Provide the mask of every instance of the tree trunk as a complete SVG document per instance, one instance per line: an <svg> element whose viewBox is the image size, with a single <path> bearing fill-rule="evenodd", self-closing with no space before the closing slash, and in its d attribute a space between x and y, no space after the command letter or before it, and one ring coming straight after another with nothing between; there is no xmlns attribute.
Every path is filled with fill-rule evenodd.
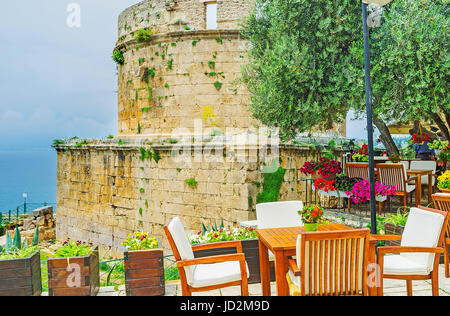
<svg viewBox="0 0 450 316"><path fill-rule="evenodd" d="M436 124L439 128L441 132L444 136L446 140L450 142L450 134L449 130L447 126L439 114L436 113L432 115L432 118Z"/></svg>
<svg viewBox="0 0 450 316"><path fill-rule="evenodd" d="M380 119L374 116L373 118L373 122L376 127L377 127L381 134L380 138L382 142L386 148L387 151L389 156L393 155L394 154L399 155L400 152L392 138L391 134L386 124Z"/></svg>

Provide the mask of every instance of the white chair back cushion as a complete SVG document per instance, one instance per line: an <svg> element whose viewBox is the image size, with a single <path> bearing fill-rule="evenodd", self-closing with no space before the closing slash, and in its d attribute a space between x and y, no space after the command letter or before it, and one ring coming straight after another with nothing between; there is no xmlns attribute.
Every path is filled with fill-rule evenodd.
<svg viewBox="0 0 450 316"><path fill-rule="evenodd" d="M182 260L194 259L194 255L191 244L186 234L183 226L179 218L180 217L176 217L171 220L168 226L169 231ZM195 266L185 267L186 276L188 283L192 283L193 279L193 275L195 270Z"/></svg>
<svg viewBox="0 0 450 316"><path fill-rule="evenodd" d="M411 208L410 212L402 237L401 246L412 247L437 247L441 233L443 228L443 224L445 219L443 215L436 213L415 208ZM428 253L406 253L401 255L432 272L433 268L434 254Z"/></svg>
<svg viewBox="0 0 450 316"><path fill-rule="evenodd" d="M410 169L413 170L421 170L419 169L433 170L433 174L437 173L436 172L437 165L436 161L411 161L411 165ZM424 184L428 184L428 175L426 175L421 177L421 183ZM432 179L432 183L434 186L435 182L435 177L433 177Z"/></svg>
<svg viewBox="0 0 450 316"><path fill-rule="evenodd" d="M287 201L285 202L280 202L262 203L256 205L256 209L258 228L263 229L302 226L302 222L301 217L298 213L298 211L303 209L303 201Z"/></svg>

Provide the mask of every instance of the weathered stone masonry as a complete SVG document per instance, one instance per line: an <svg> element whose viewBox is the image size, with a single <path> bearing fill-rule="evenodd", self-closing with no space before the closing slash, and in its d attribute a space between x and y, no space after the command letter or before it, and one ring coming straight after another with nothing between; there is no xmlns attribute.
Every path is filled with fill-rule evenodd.
<svg viewBox="0 0 450 316"><path fill-rule="evenodd" d="M241 73L241 66L246 63L245 41L241 38L237 25L252 7L253 1L217 0L217 30L205 30L206 0L155 0L142 2L125 10L119 17L119 39L115 48L123 53L126 62L118 67L118 136L111 140L86 140L77 144L75 140L56 146L58 159L57 174L57 238L61 240L68 238L92 242L119 254L123 249L121 242L134 230L146 231L160 239L165 248L169 249L162 227L172 216L179 216L187 230L200 230L202 224L224 221L225 226L237 226L239 222L254 219L257 196L263 186L261 147L240 149L248 159L241 162L231 158L228 151L217 161L203 160L197 163L194 156L189 156L186 162L173 159L172 154L175 144L170 141L176 129L183 128L189 139L197 134L195 129L197 121L204 122L203 111L208 106L216 119L210 129L220 129L225 137L238 133L246 134L261 125L252 118L247 108L251 94L237 81ZM281 166L286 169L280 194L280 200L304 199L304 182L299 180L302 176L299 171L305 160L311 158L314 154L309 147L280 145ZM136 32L150 28L153 34L143 42L136 41ZM141 159L141 146L159 155L160 159ZM211 131L202 131L204 142L199 145L203 151L208 145ZM190 186L185 182L192 178L198 185Z"/></svg>

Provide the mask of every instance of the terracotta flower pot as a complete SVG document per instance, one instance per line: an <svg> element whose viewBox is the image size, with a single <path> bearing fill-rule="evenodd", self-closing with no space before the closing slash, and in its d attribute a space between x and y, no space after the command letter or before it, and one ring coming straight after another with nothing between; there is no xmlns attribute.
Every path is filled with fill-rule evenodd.
<svg viewBox="0 0 450 316"><path fill-rule="evenodd" d="M450 189L439 188L440 191L444 193L450 193Z"/></svg>

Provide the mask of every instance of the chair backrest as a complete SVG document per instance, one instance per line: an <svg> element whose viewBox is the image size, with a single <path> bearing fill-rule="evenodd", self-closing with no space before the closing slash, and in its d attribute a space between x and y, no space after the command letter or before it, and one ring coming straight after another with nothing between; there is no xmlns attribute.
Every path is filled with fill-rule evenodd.
<svg viewBox="0 0 450 316"><path fill-rule="evenodd" d="M302 226L302 221L301 217L297 212L303 209L303 201L285 201L283 202L279 202L261 203L256 205L257 224L259 229L276 228Z"/></svg>
<svg viewBox="0 0 450 316"><path fill-rule="evenodd" d="M303 233L298 236L297 243L297 263L302 273L300 280L300 289L301 295L367 295L367 269L369 249L369 242L370 230L366 228L346 231L338 231Z"/></svg>
<svg viewBox="0 0 450 316"><path fill-rule="evenodd" d="M435 174L436 173L437 163L436 161L426 161L422 160L418 161L414 160L415 161L411 161L411 165L410 169L413 170L421 170L419 169L433 170L433 174ZM427 184L428 184L428 176L426 175L427 176L422 176L422 183ZM433 176L433 186L435 182L435 179Z"/></svg>
<svg viewBox="0 0 450 316"><path fill-rule="evenodd" d="M449 213L450 211L450 194L448 193L437 193L433 195L432 196L434 203L436 209ZM449 237L450 235L450 220L447 224L446 233L447 231L447 237Z"/></svg>
<svg viewBox="0 0 450 316"><path fill-rule="evenodd" d="M191 244L186 234L183 226L179 217L173 217L169 222L164 228L164 230L168 239L174 255L176 261L191 259L194 259L194 255ZM189 266L184 268L186 273L186 278L188 283L191 283L193 279L193 274L195 270L195 266Z"/></svg>
<svg viewBox="0 0 450 316"><path fill-rule="evenodd" d="M378 172L379 178L379 182L383 184L391 186L395 186L397 192L406 192L406 170L403 164L390 164L386 163L384 164L377 164L376 167Z"/></svg>
<svg viewBox="0 0 450 316"><path fill-rule="evenodd" d="M369 167L368 163L346 163L345 166L346 171L346 175L351 178L359 178L368 180L369 178Z"/></svg>
<svg viewBox="0 0 450 316"><path fill-rule="evenodd" d="M447 213L439 210L419 206L419 208L411 208L405 228L402 235L401 246L412 247L437 247L443 244L445 233L445 227L447 226L448 218ZM406 253L402 255L422 267L426 267L431 272L433 269L435 254L429 253Z"/></svg>

